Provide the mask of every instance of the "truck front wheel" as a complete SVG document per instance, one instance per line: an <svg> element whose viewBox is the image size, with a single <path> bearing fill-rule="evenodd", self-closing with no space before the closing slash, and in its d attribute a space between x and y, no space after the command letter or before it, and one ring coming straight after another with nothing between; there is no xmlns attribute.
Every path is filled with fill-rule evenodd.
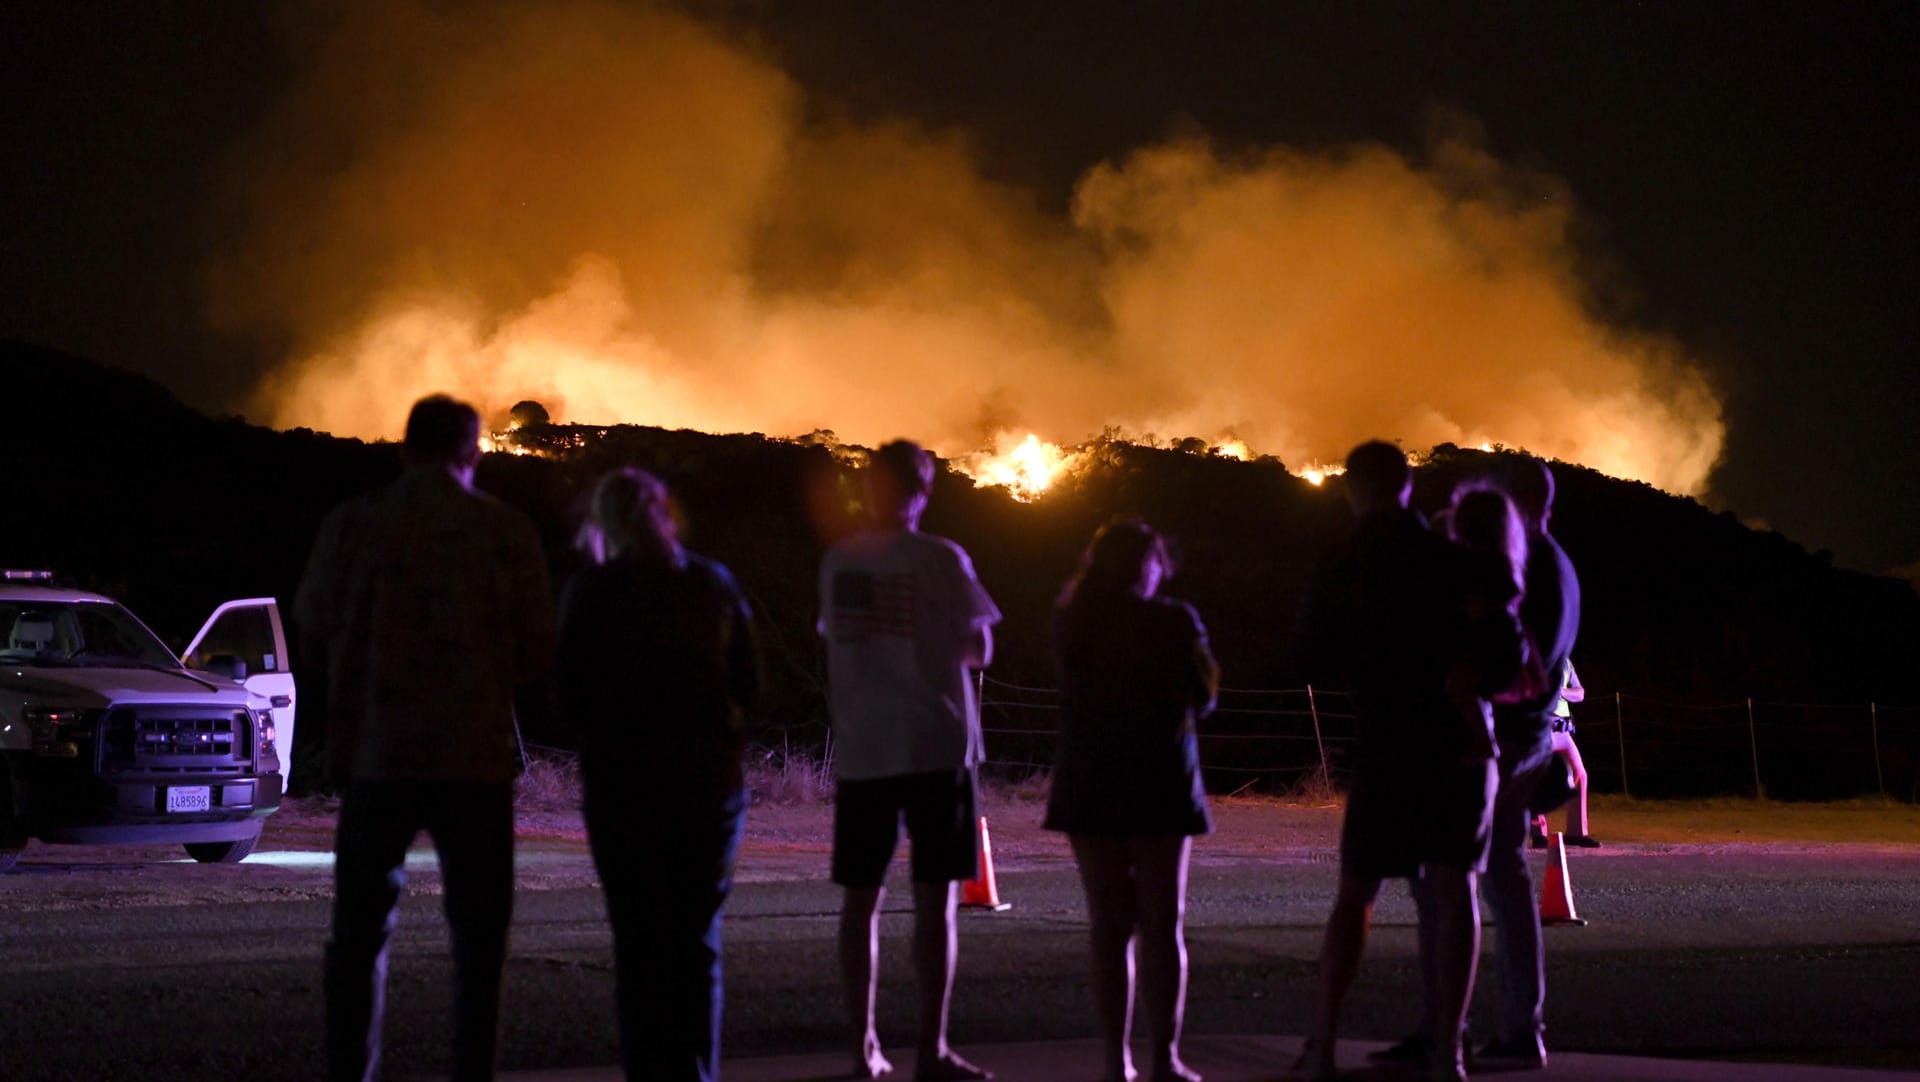
<svg viewBox="0 0 1920 1082"><path fill-rule="evenodd" d="M195 861L203 863L238 863L252 853L260 837L257 831L250 836L232 841L214 842L185 843L185 849Z"/></svg>

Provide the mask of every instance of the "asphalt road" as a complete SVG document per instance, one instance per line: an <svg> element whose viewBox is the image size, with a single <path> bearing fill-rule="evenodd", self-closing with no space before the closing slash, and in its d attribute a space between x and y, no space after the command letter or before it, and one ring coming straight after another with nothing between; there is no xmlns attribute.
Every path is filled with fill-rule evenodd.
<svg viewBox="0 0 1920 1082"><path fill-rule="evenodd" d="M1571 857L1577 907L1590 926L1549 929L1550 1042L1560 1049L1920 1068L1920 852L1908 846L1622 846ZM0 1076L7 1080L317 1078L320 956L328 910L325 854L269 851L233 868L172 863L173 854L36 848L0 886ZM1333 886L1333 867L1320 848L1256 854L1202 849L1190 890L1190 1032L1220 1034L1303 1033L1309 1018L1319 926ZM749 850L727 918L728 1054L835 1049L841 1040L832 946L837 893L819 880L821 856L802 847ZM523 844L502 1067L527 1070L614 1062L608 931L581 845L551 840ZM959 1044L1091 1036L1083 973L1084 926L1077 882L1064 859L1029 857L1000 862L997 879L1011 912L966 914L952 1033ZM402 915L390 992L388 1077L434 1073L443 1061L450 976L430 857L421 859ZM1389 886L1348 1015L1352 1035L1389 1039L1409 1028L1415 1010L1412 915L1403 890ZM890 1043L912 1043L905 886L888 898L880 1025Z"/></svg>

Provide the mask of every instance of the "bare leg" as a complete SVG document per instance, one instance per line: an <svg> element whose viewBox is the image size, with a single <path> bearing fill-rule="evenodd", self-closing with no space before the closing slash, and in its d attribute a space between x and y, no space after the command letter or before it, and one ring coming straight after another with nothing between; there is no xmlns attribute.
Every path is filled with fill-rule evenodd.
<svg viewBox="0 0 1920 1082"><path fill-rule="evenodd" d="M1589 827L1587 803L1588 777L1580 752L1571 737L1567 735L1563 751L1574 773L1576 784L1575 798L1568 805L1566 828L1568 835L1583 836L1589 835ZM1557 749L1561 737L1556 735Z"/></svg>
<svg viewBox="0 0 1920 1082"><path fill-rule="evenodd" d="M1332 1075L1339 1013L1364 949L1373 906L1381 881L1342 874L1333 908L1326 926L1319 966L1319 990L1313 1026L1302 1064L1309 1076L1324 1077Z"/></svg>
<svg viewBox="0 0 1920 1082"><path fill-rule="evenodd" d="M1183 935L1184 905L1191 840L1183 836L1131 838L1139 930L1141 997L1151 1049L1150 1078L1155 1082L1199 1082L1200 1076L1181 1061L1178 1050L1183 1018L1187 975L1187 954Z"/></svg>
<svg viewBox="0 0 1920 1082"><path fill-rule="evenodd" d="M956 918L960 884L952 881L914 883L915 928L913 949L920 1008L916 1078L928 1082L987 1078L991 1075L956 1055L949 1046L947 1028L957 957Z"/></svg>
<svg viewBox="0 0 1920 1082"><path fill-rule="evenodd" d="M1134 941L1138 918L1135 903L1135 887L1125 839L1074 835L1070 840L1087 900L1090 928L1091 991L1101 1030L1106 1082L1131 1082L1135 1077L1130 1048L1130 1029L1134 983Z"/></svg>
<svg viewBox="0 0 1920 1082"><path fill-rule="evenodd" d="M838 942L847 1017L854 1038L853 1069L855 1078L879 1078L891 1072L892 1066L882 1053L875 1022L875 1005L877 992L878 920L884 891L882 887L871 889L846 888L839 928Z"/></svg>
<svg viewBox="0 0 1920 1082"><path fill-rule="evenodd" d="M1430 1007L1432 1050L1430 1062L1436 1078L1464 1077L1461 1036L1473 987L1480 945L1480 930L1476 874L1462 867L1430 864L1423 870L1432 901L1434 968L1429 995L1434 999Z"/></svg>

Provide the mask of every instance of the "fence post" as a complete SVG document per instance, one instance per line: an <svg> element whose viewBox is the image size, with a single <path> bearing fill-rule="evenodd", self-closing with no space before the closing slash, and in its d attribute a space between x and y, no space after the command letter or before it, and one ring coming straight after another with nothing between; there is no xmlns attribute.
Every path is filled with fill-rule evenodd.
<svg viewBox="0 0 1920 1082"><path fill-rule="evenodd" d="M1307 684L1310 713L1314 728L1322 775L1323 786L1327 792L1332 793L1328 765L1314 691L1311 684Z"/></svg>
<svg viewBox="0 0 1920 1082"><path fill-rule="evenodd" d="M1627 759L1624 748L1625 736L1623 714L1621 703L1621 692L1615 691L1616 713L1617 742L1619 754L1622 789L1622 795L1631 798L1631 794L1627 777Z"/></svg>
<svg viewBox="0 0 1920 1082"><path fill-rule="evenodd" d="M1883 800L1887 799L1887 794L1884 779L1877 727L1877 703L1870 702L1870 718L1876 778L1880 794Z"/></svg>
<svg viewBox="0 0 1920 1082"><path fill-rule="evenodd" d="M1765 795L1757 755L1757 739L1754 721L1753 700L1749 696L1746 700L1747 718L1749 723L1750 745L1752 760L1756 799L1765 800Z"/></svg>

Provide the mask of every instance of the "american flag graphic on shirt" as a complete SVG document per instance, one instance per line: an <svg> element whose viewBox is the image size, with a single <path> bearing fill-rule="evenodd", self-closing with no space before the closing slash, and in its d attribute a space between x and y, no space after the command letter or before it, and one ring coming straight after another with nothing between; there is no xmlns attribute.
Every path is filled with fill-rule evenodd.
<svg viewBox="0 0 1920 1082"><path fill-rule="evenodd" d="M911 574L880 574L864 571L842 571L835 574L832 583L832 628L834 640L838 642L860 641L875 637L893 637L910 638L914 635L915 581Z"/></svg>

